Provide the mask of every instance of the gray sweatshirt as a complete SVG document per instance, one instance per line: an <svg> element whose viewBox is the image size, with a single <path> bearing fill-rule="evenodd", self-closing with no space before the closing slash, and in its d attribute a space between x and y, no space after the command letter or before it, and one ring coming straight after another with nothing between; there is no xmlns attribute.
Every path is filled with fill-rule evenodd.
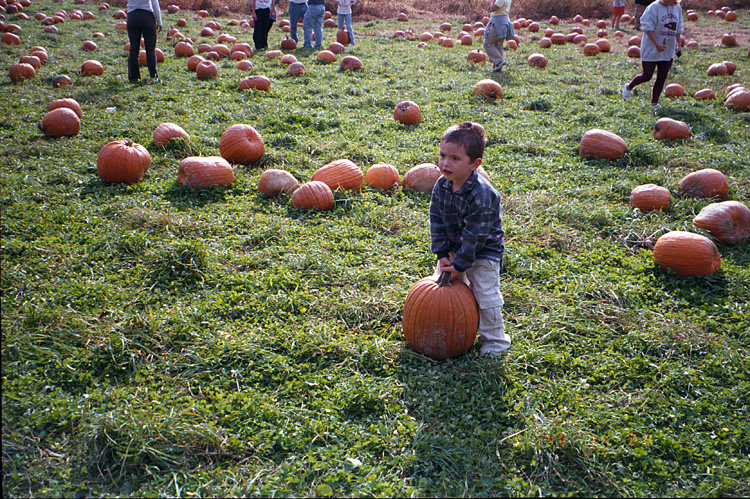
<svg viewBox="0 0 750 499"><path fill-rule="evenodd" d="M129 12L140 9L148 11L153 13L156 21L156 26L162 26L162 22L160 6L158 0L128 0L128 4L127 11Z"/></svg>

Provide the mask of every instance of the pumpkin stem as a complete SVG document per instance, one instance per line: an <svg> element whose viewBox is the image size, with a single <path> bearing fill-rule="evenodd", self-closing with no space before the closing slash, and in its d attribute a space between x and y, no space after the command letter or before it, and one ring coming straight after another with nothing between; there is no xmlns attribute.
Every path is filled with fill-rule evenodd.
<svg viewBox="0 0 750 499"><path fill-rule="evenodd" d="M438 278L437 281L438 286L441 287L451 286L450 282L450 278L451 276L450 272L444 272L446 271L442 272Z"/></svg>

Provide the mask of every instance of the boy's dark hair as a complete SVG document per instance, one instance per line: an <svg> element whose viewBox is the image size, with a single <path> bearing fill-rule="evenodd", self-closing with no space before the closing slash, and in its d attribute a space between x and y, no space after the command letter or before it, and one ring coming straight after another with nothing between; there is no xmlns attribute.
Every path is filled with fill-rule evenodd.
<svg viewBox="0 0 750 499"><path fill-rule="evenodd" d="M482 158L487 141L485 130L480 124L472 122L463 122L450 126L444 133L440 142L448 142L461 145L463 146L467 155L472 162L478 158Z"/></svg>

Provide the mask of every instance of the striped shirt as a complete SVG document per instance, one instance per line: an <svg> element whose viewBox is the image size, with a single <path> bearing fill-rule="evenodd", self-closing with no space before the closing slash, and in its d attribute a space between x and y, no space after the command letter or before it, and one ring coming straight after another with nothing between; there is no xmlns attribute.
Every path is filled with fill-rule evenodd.
<svg viewBox="0 0 750 499"><path fill-rule="evenodd" d="M448 257L450 252L454 253L453 265L456 270L464 271L473 266L475 260L484 259L502 262L504 250L500 195L484 178L474 171L462 187L456 192L452 193L452 183L441 176L433 188L430 206L430 219L431 251L439 258Z"/></svg>

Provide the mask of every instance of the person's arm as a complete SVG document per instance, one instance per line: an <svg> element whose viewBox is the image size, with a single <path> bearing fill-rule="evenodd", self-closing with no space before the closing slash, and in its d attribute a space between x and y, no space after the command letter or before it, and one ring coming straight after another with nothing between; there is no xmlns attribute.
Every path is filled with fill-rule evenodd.
<svg viewBox="0 0 750 499"><path fill-rule="evenodd" d="M496 0L491 0L489 11L492 12L496 11L499 8L496 3Z"/></svg>
<svg viewBox="0 0 750 499"><path fill-rule="evenodd" d="M256 4L255 0L250 0L251 16L254 21L257 21L257 15L255 11L255 8Z"/></svg>
<svg viewBox="0 0 750 499"><path fill-rule="evenodd" d="M654 31L646 31L644 32L649 39L653 44L657 50L660 53L664 51L667 47L663 44L658 41L655 35Z"/></svg>
<svg viewBox="0 0 750 499"><path fill-rule="evenodd" d="M158 0L151 0L151 4L155 19L157 27L157 32L161 32L162 28L162 21L160 5Z"/></svg>

